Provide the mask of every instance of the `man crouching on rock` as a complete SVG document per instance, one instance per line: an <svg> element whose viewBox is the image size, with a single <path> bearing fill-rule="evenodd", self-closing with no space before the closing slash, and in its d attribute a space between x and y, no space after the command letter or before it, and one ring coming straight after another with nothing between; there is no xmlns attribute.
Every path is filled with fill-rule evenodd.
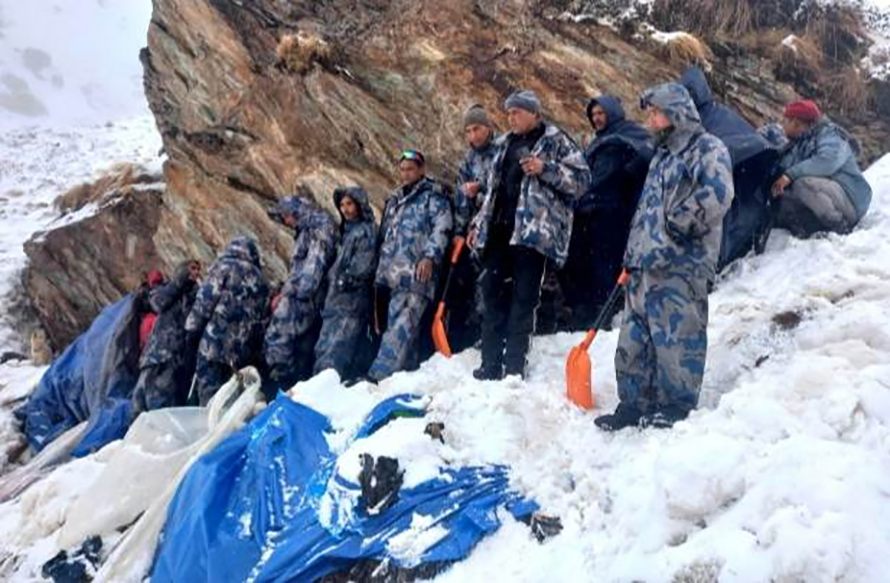
<svg viewBox="0 0 890 583"><path fill-rule="evenodd" d="M687 90L678 84L670 83L654 87L643 94L641 101L647 112L647 126L654 134L657 147L633 221L624 263L630 274L623 322L615 358L616 373L620 402L614 414L598 417L595 422L602 429L612 431L631 426L671 427L675 422L686 418L697 405L706 359L709 285L714 279L722 232L722 220L734 196L731 160L726 146L702 127L696 108Z"/></svg>

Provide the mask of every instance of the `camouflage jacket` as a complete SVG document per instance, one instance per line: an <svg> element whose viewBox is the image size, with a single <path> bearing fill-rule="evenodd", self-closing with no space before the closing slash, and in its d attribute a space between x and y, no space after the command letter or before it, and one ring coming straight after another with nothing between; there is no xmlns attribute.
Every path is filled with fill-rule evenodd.
<svg viewBox="0 0 890 583"><path fill-rule="evenodd" d="M186 322L186 330L193 334L200 334L199 355L206 360L225 363L237 367L248 364L262 337L262 324L268 300L269 285L262 271L258 249L254 240L245 236L239 236L234 238L209 270L207 278L198 290L196 299Z"/></svg>
<svg viewBox="0 0 890 583"><path fill-rule="evenodd" d="M643 94L643 100L661 109L672 122L672 128L658 146L649 170L637 210L633 219L625 260L626 267L653 271L682 269L684 273L713 279L720 247L723 217L730 207L734 195L731 160L728 150L721 140L706 132L700 122L699 115L687 90L679 84L669 83L652 88Z"/></svg>
<svg viewBox="0 0 890 583"><path fill-rule="evenodd" d="M458 179L454 196L454 234L466 236L471 221L480 208L486 191L493 161L502 137L493 134L488 142L480 148L469 148L458 170ZM470 198L464 194L462 186L469 182L476 182L480 183L480 189L476 197Z"/></svg>
<svg viewBox="0 0 890 583"><path fill-rule="evenodd" d="M279 300L266 333L267 355L270 341L275 338L287 339L303 333L309 329L319 314L326 291L326 273L333 260L337 241L336 229L331 216L312 201L295 197L288 197L285 202L291 203L290 212L297 218L297 223L291 267L283 286Z"/></svg>
<svg viewBox="0 0 890 583"><path fill-rule="evenodd" d="M372 285L377 264L377 230L367 192L358 186L345 189L337 189L334 193L334 204L337 209L343 197L348 196L356 202L360 211L360 216L357 221L347 222L341 212L341 242L334 262L329 272L329 287L322 317L357 313L369 309Z"/></svg>
<svg viewBox="0 0 890 583"><path fill-rule="evenodd" d="M170 282L151 290L149 297L149 303L152 309L158 316L145 350L140 359L140 368L162 364L185 356L188 351L188 344L185 323L195 301L198 289L197 284L188 277L190 273L186 271L178 275Z"/></svg>
<svg viewBox="0 0 890 583"><path fill-rule="evenodd" d="M523 178L516 211L514 227L510 243L533 248L562 267L567 258L573 219L573 208L576 200L586 192L589 180L589 169L581 150L572 138L555 126L547 123L544 134L535 145L531 153L545 162L544 172L538 177L527 176ZM492 163L481 208L472 221L471 227L476 233L474 253L482 256L495 207L495 199L502 173L503 160L512 134L508 134L498 142L498 148Z"/></svg>
<svg viewBox="0 0 890 583"><path fill-rule="evenodd" d="M425 177L413 185L396 189L386 201L379 236L382 240L380 244L379 261L375 282L392 290L413 291L432 299L436 289L436 273L449 243L453 221L451 207L445 187L429 178ZM432 259L434 266L434 275L429 282L421 283L415 279L416 265L424 258Z"/></svg>

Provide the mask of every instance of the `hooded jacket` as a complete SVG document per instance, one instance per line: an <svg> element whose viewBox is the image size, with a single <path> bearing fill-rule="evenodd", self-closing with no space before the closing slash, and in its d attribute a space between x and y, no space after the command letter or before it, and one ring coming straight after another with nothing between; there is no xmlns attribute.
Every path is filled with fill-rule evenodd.
<svg viewBox="0 0 890 583"><path fill-rule="evenodd" d="M265 353L268 364L283 364L292 358L293 338L308 331L317 320L326 291L326 273L334 257L337 235L333 219L313 201L296 196L288 196L279 203L278 210L282 215L290 215L296 219L295 236L290 270L282 288L280 296L265 336Z"/></svg>
<svg viewBox="0 0 890 583"><path fill-rule="evenodd" d="M262 328L269 292L268 282L262 271L258 248L254 240L245 236L236 236L209 269L207 278L199 289L193 306L186 321L186 330L193 334L200 334L199 355L206 360L224 363L237 368L248 363L262 335Z"/></svg>
<svg viewBox="0 0 890 583"><path fill-rule="evenodd" d="M642 101L662 110L669 118L672 126L656 149L632 224L625 260L625 267L650 271L677 272L713 279L720 249L723 217L730 206L734 195L731 160L727 149L722 141L705 131L695 106L687 90L679 84L669 83L654 87L643 94Z"/></svg>
<svg viewBox="0 0 890 583"><path fill-rule="evenodd" d="M576 211L585 212L597 209L627 209L632 216L653 154L653 149L649 132L637 123L627 120L624 108L618 98L608 95L603 95L591 99L587 106L587 116L593 127L592 116L593 108L598 105L605 110L607 117L607 126L596 133L584 152L591 176L587 192L576 206Z"/></svg>
<svg viewBox="0 0 890 583"><path fill-rule="evenodd" d="M696 67L685 70L680 82L688 91L698 111L702 124L706 131L722 140L728 149L734 167L759 154L771 146L763 136L758 133L754 127L737 113L725 106L716 103L714 96L702 70Z"/></svg>
<svg viewBox="0 0 890 583"><path fill-rule="evenodd" d="M323 318L361 312L369 307L371 289L377 263L377 230L367 191L358 186L335 189L333 196L335 207L339 210L340 201L347 196L356 202L360 214L357 220L349 222L340 212L340 243L336 258L329 271L329 287L324 307Z"/></svg>

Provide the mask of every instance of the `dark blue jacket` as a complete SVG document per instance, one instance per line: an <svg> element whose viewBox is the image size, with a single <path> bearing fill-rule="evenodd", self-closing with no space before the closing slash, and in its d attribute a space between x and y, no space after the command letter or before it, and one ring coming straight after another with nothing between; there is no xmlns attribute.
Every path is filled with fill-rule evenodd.
<svg viewBox="0 0 890 583"><path fill-rule="evenodd" d="M680 80L681 84L689 91L701 119L701 123L707 132L721 139L729 150L733 165L735 167L769 148L768 142L759 134L753 126L738 114L727 107L716 103L710 87L701 69L694 67L685 71Z"/></svg>
<svg viewBox="0 0 890 583"><path fill-rule="evenodd" d="M576 204L576 211L582 213L600 209L623 209L629 211L628 222L633 213L648 170L649 163L654 153L649 132L637 123L626 119L625 111L619 99L608 94L590 99L587 108L587 115L590 120L594 106L599 105L607 113L608 125L597 133L584 152L585 159L590 169L591 177L586 193Z"/></svg>

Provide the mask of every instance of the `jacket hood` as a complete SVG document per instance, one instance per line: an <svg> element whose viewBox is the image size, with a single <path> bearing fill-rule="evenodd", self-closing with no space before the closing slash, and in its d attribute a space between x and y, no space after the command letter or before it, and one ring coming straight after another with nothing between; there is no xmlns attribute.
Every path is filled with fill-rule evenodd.
<svg viewBox="0 0 890 583"><path fill-rule="evenodd" d="M221 259L231 259L245 261L255 265L257 268L261 267L259 250L255 241L251 238L247 236L237 236L232 239L222 255Z"/></svg>
<svg viewBox="0 0 890 583"><path fill-rule="evenodd" d="M680 79L680 83L687 89L696 107L700 109L714 101L714 97L703 71L697 67L692 67L684 72Z"/></svg>
<svg viewBox="0 0 890 583"><path fill-rule="evenodd" d="M332 225L331 217L312 200L298 196L288 196L280 200L276 209L282 216L289 215L294 217L297 222L296 231L307 229L323 228Z"/></svg>
<svg viewBox="0 0 890 583"><path fill-rule="evenodd" d="M650 104L660 109L666 114L674 128L680 130L687 129L693 126L701 124L701 119L691 96L685 87L677 83L665 83L646 90L641 97L641 104Z"/></svg>
<svg viewBox="0 0 890 583"><path fill-rule="evenodd" d="M348 196L358 205L360 213L359 222L374 222L374 218L373 211L371 207L368 194L363 188L356 186L350 186L348 187L339 187L334 190L333 197L333 201L341 220L341 224L345 224L346 220L339 208L340 203L344 197Z"/></svg>
<svg viewBox="0 0 890 583"><path fill-rule="evenodd" d="M607 114L607 125L599 134L607 133L618 124L626 119L626 114L620 99L614 96L608 95L602 95L593 98L588 102L586 110L588 120L595 131L597 129L593 127L592 116L592 111L595 106L599 105Z"/></svg>

